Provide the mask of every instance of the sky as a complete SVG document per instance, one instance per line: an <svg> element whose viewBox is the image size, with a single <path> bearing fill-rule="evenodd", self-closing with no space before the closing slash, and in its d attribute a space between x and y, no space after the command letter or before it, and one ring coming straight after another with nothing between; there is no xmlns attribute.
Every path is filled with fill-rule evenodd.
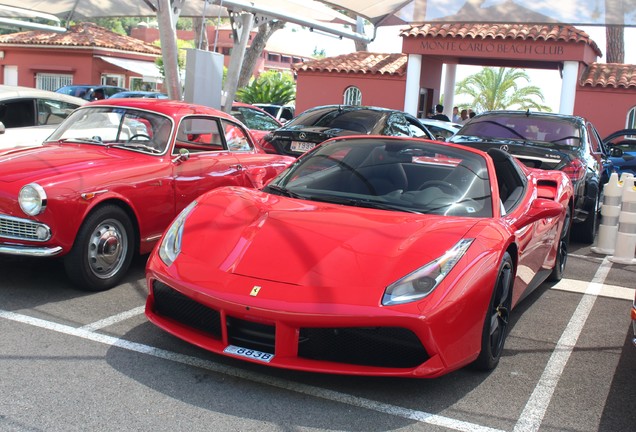
<svg viewBox="0 0 636 432"><path fill-rule="evenodd" d="M327 56L334 56L355 51L354 41L346 39L340 39L315 32L286 29L274 33L271 40L274 45L284 44L286 45L293 44L297 45L293 53L311 57L315 49L319 50L324 49ZM558 70L525 69L531 81L524 85L533 85L540 88L544 96L544 104L550 107L554 112L558 112L561 87L561 80ZM388 27L379 27L375 38L368 48L370 52L385 53L401 53L402 41L398 31L406 26L390 26ZM625 63L636 64L636 27L625 27ZM598 46L605 56L606 48L605 27L599 26L577 26L577 28L585 31ZM456 75L457 82L480 70L481 66L466 66L458 65ZM461 105L462 99L456 98L455 105ZM601 57L597 61L605 63L605 58ZM443 90L443 80L440 86Z"/></svg>

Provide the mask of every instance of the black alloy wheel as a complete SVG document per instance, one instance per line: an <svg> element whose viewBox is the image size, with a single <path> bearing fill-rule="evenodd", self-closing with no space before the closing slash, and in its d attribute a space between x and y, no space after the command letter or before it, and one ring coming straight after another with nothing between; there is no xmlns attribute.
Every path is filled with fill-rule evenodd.
<svg viewBox="0 0 636 432"><path fill-rule="evenodd" d="M551 274L549 275L548 280L552 282L557 282L562 279L567 260L568 252L569 238L571 222L571 211L569 205L568 205L562 229L560 233L555 265L552 270Z"/></svg>
<svg viewBox="0 0 636 432"><path fill-rule="evenodd" d="M481 351L473 366L476 370L488 371L493 370L497 365L503 351L504 345L508 330L510 316L512 287L514 280L514 266L510 254L506 252L501 261L490 303L485 318L482 334Z"/></svg>

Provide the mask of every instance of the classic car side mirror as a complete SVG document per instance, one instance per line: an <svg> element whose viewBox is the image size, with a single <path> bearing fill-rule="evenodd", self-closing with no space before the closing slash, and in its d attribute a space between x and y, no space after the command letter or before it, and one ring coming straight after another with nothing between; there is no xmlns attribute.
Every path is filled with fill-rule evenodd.
<svg viewBox="0 0 636 432"><path fill-rule="evenodd" d="M188 160L189 158L190 153L189 153L188 149L182 148L180 149L179 150L179 155L175 157L172 161L174 163L178 163L183 162Z"/></svg>
<svg viewBox="0 0 636 432"><path fill-rule="evenodd" d="M6 130L4 125L3 122L0 122L0 134L4 134Z"/></svg>
<svg viewBox="0 0 636 432"><path fill-rule="evenodd" d="M609 152L609 156L612 157L622 157L624 153L622 149L617 147L610 146Z"/></svg>

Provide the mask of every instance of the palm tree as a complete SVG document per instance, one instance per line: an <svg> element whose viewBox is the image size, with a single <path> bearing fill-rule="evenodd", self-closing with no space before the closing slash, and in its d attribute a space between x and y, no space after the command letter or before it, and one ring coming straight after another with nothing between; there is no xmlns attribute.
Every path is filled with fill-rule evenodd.
<svg viewBox="0 0 636 432"><path fill-rule="evenodd" d="M605 0L605 6L606 16L614 16L617 21L612 24L606 24L606 63L624 63L625 52L624 31L624 20L626 12L633 15L634 13L633 9L626 11L625 8L625 2L616 2L612 0Z"/></svg>
<svg viewBox="0 0 636 432"><path fill-rule="evenodd" d="M236 97L238 101L252 104L255 103L270 103L284 105L294 100L296 95L296 88L294 79L291 73L270 70L261 74L248 85L237 90Z"/></svg>
<svg viewBox="0 0 636 432"><path fill-rule="evenodd" d="M513 68L484 68L479 72L468 77L456 84L456 95L466 95L472 98L470 105L475 112L506 109L533 109L541 111L550 111L549 107L542 104L544 97L539 87L535 86L520 87L516 81L520 80L531 81L525 70Z"/></svg>

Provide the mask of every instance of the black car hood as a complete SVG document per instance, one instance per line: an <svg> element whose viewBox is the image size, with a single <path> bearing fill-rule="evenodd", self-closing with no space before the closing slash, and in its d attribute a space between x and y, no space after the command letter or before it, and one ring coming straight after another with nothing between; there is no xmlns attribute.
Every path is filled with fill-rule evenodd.
<svg viewBox="0 0 636 432"><path fill-rule="evenodd" d="M452 138L451 142L486 151L491 148L498 148L508 152L514 156L527 166L534 168L545 169L554 169L559 170L570 161L577 157L577 149L569 146L553 144L549 147L544 144L531 141L525 141L506 139L486 139L479 137L457 135Z"/></svg>

